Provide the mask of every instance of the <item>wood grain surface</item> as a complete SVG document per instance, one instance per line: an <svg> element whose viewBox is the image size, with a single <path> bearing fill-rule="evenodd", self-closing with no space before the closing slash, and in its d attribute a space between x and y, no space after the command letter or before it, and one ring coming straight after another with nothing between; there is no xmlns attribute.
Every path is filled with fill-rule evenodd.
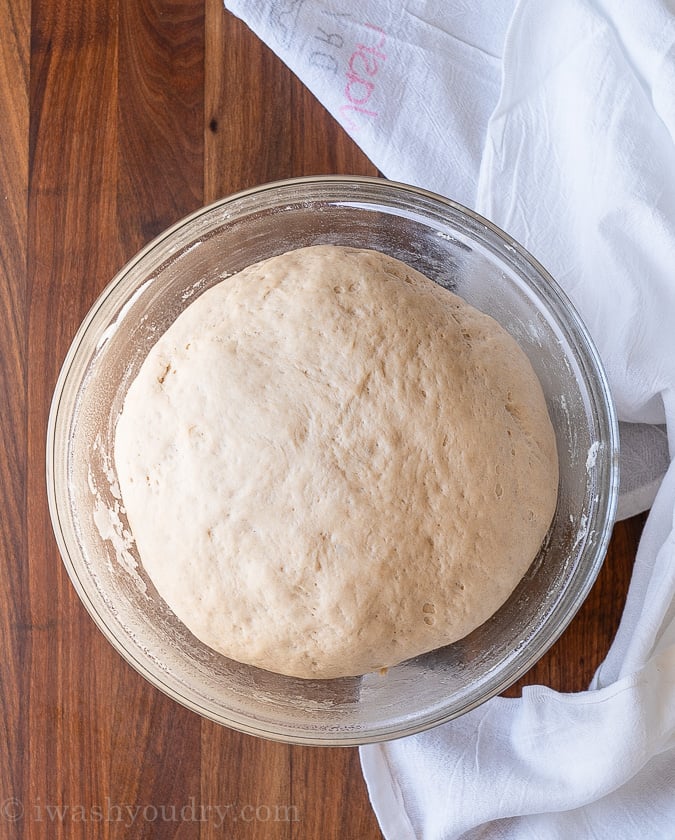
<svg viewBox="0 0 675 840"><path fill-rule="evenodd" d="M221 196L269 180L314 173L377 174L373 166L278 59L215 0L0 0L0 459L0 838L278 838L370 840L381 836L362 781L357 749L297 747L266 742L206 722L153 689L112 650L79 602L58 555L48 515L44 470L45 432L51 396L64 355L83 316L111 277L143 244L180 217ZM541 682L565 691L584 689L611 642L620 616L644 517L617 524L607 561L592 593L574 622L546 657L508 693L517 694L524 683Z"/></svg>

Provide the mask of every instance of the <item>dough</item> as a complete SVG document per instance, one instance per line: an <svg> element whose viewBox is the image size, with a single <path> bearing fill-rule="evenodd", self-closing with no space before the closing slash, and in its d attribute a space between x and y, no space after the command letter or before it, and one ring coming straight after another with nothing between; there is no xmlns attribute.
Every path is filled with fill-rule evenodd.
<svg viewBox="0 0 675 840"><path fill-rule="evenodd" d="M555 439L539 382L523 351L495 321L404 264L375 251L316 245L262 261L217 284L192 303L156 343L130 387L116 429L115 462L125 507L143 566L169 607L201 641L232 659L304 679L358 675L385 667L461 638L489 618L509 596L535 557L555 511L558 473Z"/></svg>

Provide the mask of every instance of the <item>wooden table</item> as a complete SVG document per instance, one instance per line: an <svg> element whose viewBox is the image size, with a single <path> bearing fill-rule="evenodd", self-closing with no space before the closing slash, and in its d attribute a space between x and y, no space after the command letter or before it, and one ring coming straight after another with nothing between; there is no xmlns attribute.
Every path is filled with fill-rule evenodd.
<svg viewBox="0 0 675 840"><path fill-rule="evenodd" d="M316 173L377 174L373 166L281 62L215 0L0 0L0 437L0 837L277 838L376 838L381 836L369 805L356 749L298 747L266 742L222 728L190 713L150 686L113 651L82 607L60 561L49 521L44 480L45 430L51 395L61 363L79 322L110 278L142 245L184 214L231 192L274 179ZM584 688L611 641L620 617L643 517L617 525L607 562L589 599L566 634L521 683L541 682L566 691Z"/></svg>

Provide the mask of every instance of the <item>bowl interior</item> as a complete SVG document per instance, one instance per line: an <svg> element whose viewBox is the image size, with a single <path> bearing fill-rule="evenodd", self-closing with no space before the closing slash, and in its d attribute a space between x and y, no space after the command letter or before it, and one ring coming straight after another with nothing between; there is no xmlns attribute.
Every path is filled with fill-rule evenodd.
<svg viewBox="0 0 675 840"><path fill-rule="evenodd" d="M102 294L79 331L64 364L54 398L48 437L48 491L54 528L67 570L92 617L121 654L155 685L195 711L223 724L275 739L322 744L363 743L417 732L463 713L511 684L556 640L584 599L602 563L613 519L617 490L617 451L615 421L604 375L586 332L565 297L543 270L514 242L484 220L452 203L415 189L375 179L316 178L271 184L227 199L194 214L158 238L123 269ZM559 502L549 534L530 570L506 604L486 623L457 643L376 674L328 681L309 681L280 676L229 660L201 644L172 614L146 577L125 517L113 460L114 429L127 389L151 347L182 310L204 290L251 263L296 247L320 243L344 244L379 249L408 263L497 319L518 340L539 375L557 435L560 464Z"/></svg>

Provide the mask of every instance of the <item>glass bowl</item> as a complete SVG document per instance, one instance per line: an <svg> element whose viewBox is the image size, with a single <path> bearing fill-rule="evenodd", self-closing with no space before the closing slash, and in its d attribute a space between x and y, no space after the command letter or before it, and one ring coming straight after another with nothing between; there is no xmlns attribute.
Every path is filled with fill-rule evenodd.
<svg viewBox="0 0 675 840"><path fill-rule="evenodd" d="M60 552L76 590L96 623L121 655L155 686L200 715L247 733L283 741L322 745L354 745L412 734L450 720L505 689L539 659L566 627L589 591L603 561L613 522L619 482L616 420L605 376L591 339L567 298L547 273L522 247L486 220L455 203L419 189L374 178L315 177L267 184L222 200L183 219L148 245L110 282L85 318L67 355L55 390L48 428L47 481L51 517ZM319 243L345 244L376 249L401 259L497 319L514 336L529 357L541 381L556 432L560 466L559 500L553 523L537 558L509 600L493 617L461 641L378 673L356 678L310 681L279 675L231 661L200 643L171 613L146 576L124 516L112 453L115 424L128 388L150 348L174 320L201 292L251 263L294 248Z"/></svg>

